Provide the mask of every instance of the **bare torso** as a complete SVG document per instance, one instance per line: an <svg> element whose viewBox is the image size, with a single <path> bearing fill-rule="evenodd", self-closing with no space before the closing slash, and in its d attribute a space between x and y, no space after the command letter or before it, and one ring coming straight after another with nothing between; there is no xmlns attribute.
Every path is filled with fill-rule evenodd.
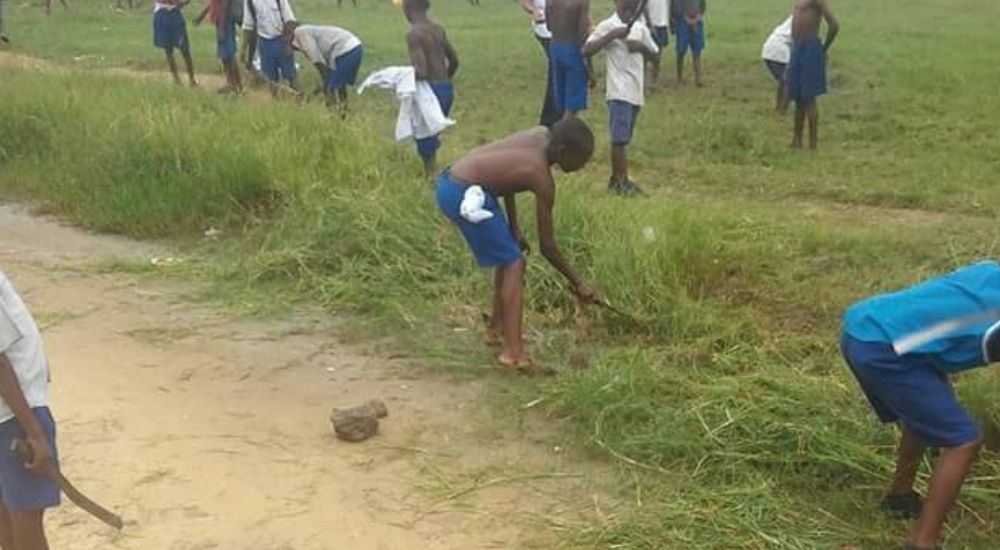
<svg viewBox="0 0 1000 550"><path fill-rule="evenodd" d="M450 82L447 47L447 40L443 29L440 25L428 20L412 24L408 32L407 41L410 52L411 60L420 75L429 82Z"/></svg>
<svg viewBox="0 0 1000 550"><path fill-rule="evenodd" d="M549 131L543 127L537 127L507 137L503 139L472 150L452 165L451 173L454 178L467 183L481 185L494 194L502 196L528 191L539 192L539 185L551 183L550 169L546 156L546 149L549 139Z"/></svg>
<svg viewBox="0 0 1000 550"><path fill-rule="evenodd" d="M793 11L793 42L796 44L802 44L813 40L818 39L823 10L819 0L799 0L796 4Z"/></svg>
<svg viewBox="0 0 1000 550"><path fill-rule="evenodd" d="M546 21L554 42L566 44L581 44L586 40L589 29L589 0L550 0L546 6Z"/></svg>

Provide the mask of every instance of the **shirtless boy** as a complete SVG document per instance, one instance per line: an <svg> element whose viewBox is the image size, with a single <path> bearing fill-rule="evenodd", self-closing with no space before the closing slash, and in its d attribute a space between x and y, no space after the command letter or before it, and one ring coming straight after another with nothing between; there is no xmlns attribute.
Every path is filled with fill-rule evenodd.
<svg viewBox="0 0 1000 550"><path fill-rule="evenodd" d="M787 83L789 99L796 101L796 107L792 148L802 149L804 124L808 117L810 135L810 148L815 150L817 146L818 128L818 113L816 99L827 92L826 71L826 58L827 52L839 31L839 23L829 7L827 0L798 0L793 12L792 29L793 47L788 69ZM820 24L824 19L827 24L827 33L825 42L821 43L819 37Z"/></svg>
<svg viewBox="0 0 1000 550"><path fill-rule="evenodd" d="M538 126L475 149L460 159L437 178L437 200L442 213L458 227L472 251L480 267L496 269L492 324L486 340L503 345L498 360L504 367L530 371L535 367L524 349L522 335L523 281L525 262L521 253L529 248L520 230L515 198L518 193L529 192L535 194L540 253L567 279L574 293L584 303L595 303L600 297L566 262L555 241L553 215L556 191L552 170L554 165L568 173L581 169L593 155L594 137L587 125L579 119L571 118L559 122L550 129ZM503 208L498 204L501 197L505 203Z"/></svg>

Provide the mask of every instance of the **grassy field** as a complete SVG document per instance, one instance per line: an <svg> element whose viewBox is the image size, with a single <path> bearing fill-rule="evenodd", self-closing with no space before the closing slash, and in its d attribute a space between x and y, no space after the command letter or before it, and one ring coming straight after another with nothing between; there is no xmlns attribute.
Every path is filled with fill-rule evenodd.
<svg viewBox="0 0 1000 550"><path fill-rule="evenodd" d="M605 109L599 99L585 115L602 142L595 163L578 175L560 178L557 235L574 263L615 303L643 321L638 325L576 306L553 271L537 259L529 263L529 325L542 331L534 353L566 371L553 382L514 382L514 391L545 395L544 413L561 425L567 442L621 465L621 500L632 504L613 521L581 530L566 540L566 547L745 549L889 548L903 539L907 526L872 513L891 472L893 433L875 422L836 353L839 314L852 300L997 253L1000 98L993 91L1000 69L993 59L999 4L986 0L955 0L944 14L939 1L915 0L902 6L858 0L834 1L844 29L831 54L831 94L821 101L821 150L815 154L789 152L790 121L771 114L772 84L758 57L762 40L789 10L785 0L717 0L709 6L708 88L674 87L648 101L633 148L636 180L651 191L650 199L630 201L606 196ZM167 76L139 79L96 71L108 67L163 71L161 55L151 45L149 9L117 14L108 3L86 2L46 19L35 5L7 5L13 50L86 71L19 71L0 68L0 184L5 196L30 198L89 227L192 244L207 227L222 227L231 238L195 248L229 296L267 306L303 300L356 313L364 332L393 335L438 365L472 376L491 376L489 352L478 347L475 330L489 282L475 270L456 233L438 215L411 146L391 143L395 106L385 94L358 98L347 124L313 106L248 98L241 102L171 86ZM457 83L456 126L445 138L444 161L485 140L533 124L540 103L544 58L513 2L490 0L475 8L460 0L439 0L431 14L446 26L463 62ZM999 376L988 370L959 377L958 388L995 438L963 493L963 506L951 518L946 548L993 549L1000 534ZM365 70L405 61L402 14L387 1L350 8L310 0L294 3L299 19L353 28L366 44ZM192 30L198 70L215 71L211 30ZM595 19L611 10L603 1L591 8Z"/></svg>

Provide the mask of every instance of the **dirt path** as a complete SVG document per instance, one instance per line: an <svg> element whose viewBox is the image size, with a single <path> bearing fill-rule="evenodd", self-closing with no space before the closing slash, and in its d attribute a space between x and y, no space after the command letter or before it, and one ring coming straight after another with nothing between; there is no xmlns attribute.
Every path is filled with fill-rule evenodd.
<svg viewBox="0 0 1000 550"><path fill-rule="evenodd" d="M130 523L119 536L68 504L48 516L53 548L170 550L453 549L554 547L554 527L581 520L596 505L578 477L579 465L546 448L499 430L482 407L472 406L481 396L483 382L454 383L412 365L337 342L334 321L314 315L279 321L240 320L215 308L192 303L184 297L195 289L188 284L110 272L94 265L116 258L144 259L170 253L149 245L95 235L29 216L17 207L0 206L0 266L16 284L42 326L53 367L53 410L60 423L60 441L65 473L94 497L120 512ZM333 438L327 419L331 406L353 404L371 397L382 397L391 409L380 436L364 444L345 444ZM557 474L517 484L518 476L541 472Z"/></svg>

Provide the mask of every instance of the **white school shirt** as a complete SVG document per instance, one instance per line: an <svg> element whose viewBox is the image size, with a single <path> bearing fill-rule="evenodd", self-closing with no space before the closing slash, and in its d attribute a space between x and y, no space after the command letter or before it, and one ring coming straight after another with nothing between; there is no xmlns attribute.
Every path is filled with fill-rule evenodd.
<svg viewBox="0 0 1000 550"><path fill-rule="evenodd" d="M301 25L294 32L293 44L304 53L311 62L324 64L332 69L336 68L335 59L362 44L359 38L347 30L333 26Z"/></svg>
<svg viewBox="0 0 1000 550"><path fill-rule="evenodd" d="M9 361L28 404L32 408L49 406L49 366L46 358L40 333L32 316L4 273L0 271L0 351ZM0 398L0 423L14 418L14 414L10 407Z"/></svg>
<svg viewBox="0 0 1000 550"><path fill-rule="evenodd" d="M545 22L539 23L532 20L532 30L537 37L543 39L551 39L552 35ZM535 8L541 12L544 16L546 8L546 0L533 0Z"/></svg>
<svg viewBox="0 0 1000 550"><path fill-rule="evenodd" d="M295 16L288 0L245 0L242 29L247 30L256 30L258 37L265 39L272 39L281 36L284 30L284 24L289 21L295 21ZM256 10L256 22L250 9L251 2Z"/></svg>
<svg viewBox="0 0 1000 550"><path fill-rule="evenodd" d="M638 52L630 52L625 39L614 39L605 48L607 60L606 67L606 94L608 100L620 100L639 106L644 105L644 55ZM659 50L648 27L640 19L635 22L627 39L642 43L655 53ZM587 40L588 43L599 40L613 30L627 26L616 13L598 24Z"/></svg>
<svg viewBox="0 0 1000 550"><path fill-rule="evenodd" d="M648 0L647 11L651 25L655 27L667 27L669 23L670 0Z"/></svg>
<svg viewBox="0 0 1000 550"><path fill-rule="evenodd" d="M787 19L774 29L764 44L762 51L762 59L769 60L785 64L789 64L792 44L792 18L790 15Z"/></svg>

